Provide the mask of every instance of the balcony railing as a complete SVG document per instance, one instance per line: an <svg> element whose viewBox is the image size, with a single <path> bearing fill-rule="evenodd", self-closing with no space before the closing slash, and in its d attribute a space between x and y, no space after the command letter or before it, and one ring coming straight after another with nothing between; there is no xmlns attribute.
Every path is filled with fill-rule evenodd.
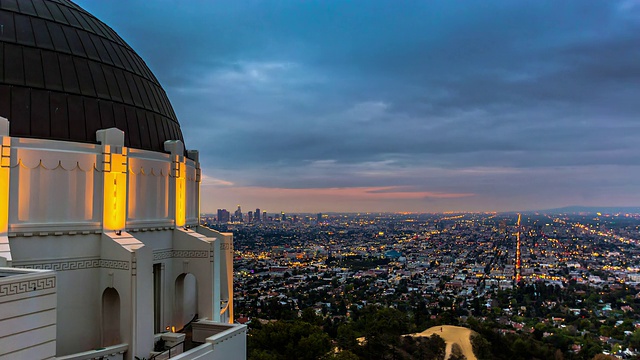
<svg viewBox="0 0 640 360"><path fill-rule="evenodd" d="M154 355L149 358L149 360L160 360L169 359L183 353L183 351L184 341L182 341L161 352Z"/></svg>

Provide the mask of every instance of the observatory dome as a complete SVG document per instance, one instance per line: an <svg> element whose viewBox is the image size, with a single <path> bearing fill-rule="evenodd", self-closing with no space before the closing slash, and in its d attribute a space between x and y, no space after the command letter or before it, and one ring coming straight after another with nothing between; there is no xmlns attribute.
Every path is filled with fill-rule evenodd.
<svg viewBox="0 0 640 360"><path fill-rule="evenodd" d="M66 0L9 0L0 2L0 115L10 120L10 136L90 143L96 143L96 130L116 127L125 132L125 146L145 150L162 151L165 140L184 140L175 114L164 90L143 60L114 30L74 3Z"/></svg>

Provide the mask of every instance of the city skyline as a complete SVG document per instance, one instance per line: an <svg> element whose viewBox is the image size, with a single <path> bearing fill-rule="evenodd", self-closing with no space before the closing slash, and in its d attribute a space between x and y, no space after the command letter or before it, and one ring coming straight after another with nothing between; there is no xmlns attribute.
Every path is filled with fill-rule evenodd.
<svg viewBox="0 0 640 360"><path fill-rule="evenodd" d="M576 205L595 206L640 206L638 146L640 104L640 65L637 61L640 41L640 3L636 1L515 3L498 1L459 4L427 2L396 5L388 0L363 3L322 2L161 2L126 1L127 13L121 11L124 1L98 2L85 0L77 2L109 24L143 56L166 90L181 122L188 149L200 149L203 161L202 212L214 213L218 208L233 209L236 204L288 212L393 211L433 212L444 211L520 211Z"/></svg>

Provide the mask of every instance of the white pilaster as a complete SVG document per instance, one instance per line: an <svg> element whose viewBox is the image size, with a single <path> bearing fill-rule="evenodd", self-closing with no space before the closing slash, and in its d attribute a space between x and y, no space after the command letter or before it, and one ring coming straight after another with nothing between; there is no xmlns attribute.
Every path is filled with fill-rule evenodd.
<svg viewBox="0 0 640 360"><path fill-rule="evenodd" d="M11 266L12 258L8 237L9 202L10 188L10 173L11 139L9 136L9 120L0 116L0 266Z"/></svg>
<svg viewBox="0 0 640 360"><path fill-rule="evenodd" d="M216 239L211 245L213 250L212 264L213 276L213 301L212 299L213 305L212 304L213 311L213 321L220 322L221 299L220 292L220 240Z"/></svg>
<svg viewBox="0 0 640 360"><path fill-rule="evenodd" d="M164 149L171 153L171 164L170 198L174 205L169 207L174 209L173 213L174 223L175 227L183 227L186 223L186 167L184 155L184 144L179 140L169 140L164 142Z"/></svg>

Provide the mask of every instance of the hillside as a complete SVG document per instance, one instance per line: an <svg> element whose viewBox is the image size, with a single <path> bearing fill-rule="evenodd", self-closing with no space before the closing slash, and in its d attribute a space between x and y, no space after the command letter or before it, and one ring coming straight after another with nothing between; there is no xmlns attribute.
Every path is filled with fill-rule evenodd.
<svg viewBox="0 0 640 360"><path fill-rule="evenodd" d="M452 345L455 343L459 344L465 357L469 360L477 360L473 352L470 337L473 331L467 328L455 326L443 325L445 326L438 326L432 327L420 333L411 334L411 336L418 337L428 337L434 334L436 334L444 339L447 345L445 359L447 359L451 353Z"/></svg>

